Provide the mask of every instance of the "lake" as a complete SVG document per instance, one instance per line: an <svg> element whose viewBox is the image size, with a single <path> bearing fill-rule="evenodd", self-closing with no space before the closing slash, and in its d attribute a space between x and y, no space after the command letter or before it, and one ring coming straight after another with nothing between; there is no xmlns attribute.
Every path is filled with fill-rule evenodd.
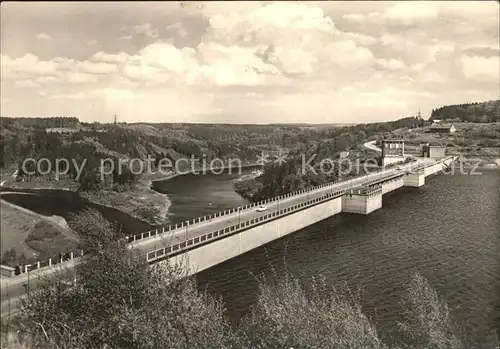
<svg viewBox="0 0 500 349"><path fill-rule="evenodd" d="M244 315L256 300L258 289L254 275L270 274L270 263L280 272L284 270L284 263L291 272L303 278L322 275L333 285L347 285L353 289L361 290L364 309L383 331L390 331L401 312L399 302L412 273L416 272L426 277L448 302L457 320L463 324L478 347L489 348L486 337L495 325L496 308L500 306L500 240L499 171L485 170L481 176L459 175L442 175L426 178L426 186L419 188L402 188L383 197L383 208L367 216L340 214L209 269L198 274L199 287L215 295L222 296L231 319L236 322ZM204 189L197 196L195 191L190 191L196 203L203 198L213 180L182 178L183 187L197 186ZM182 201L180 211L188 211L188 204ZM231 198L233 194L229 192L218 196ZM198 210L198 203L191 209ZM216 184L220 191L223 186ZM176 209L174 200L172 210Z"/></svg>

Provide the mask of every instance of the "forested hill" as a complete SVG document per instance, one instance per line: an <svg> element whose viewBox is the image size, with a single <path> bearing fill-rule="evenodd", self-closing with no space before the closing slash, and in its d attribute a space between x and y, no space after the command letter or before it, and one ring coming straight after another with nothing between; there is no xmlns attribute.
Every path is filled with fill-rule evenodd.
<svg viewBox="0 0 500 349"><path fill-rule="evenodd" d="M492 122L500 122L499 107L500 109L500 100L492 101L480 102L445 106L432 110L430 120L452 120L456 121L479 122L483 123Z"/></svg>

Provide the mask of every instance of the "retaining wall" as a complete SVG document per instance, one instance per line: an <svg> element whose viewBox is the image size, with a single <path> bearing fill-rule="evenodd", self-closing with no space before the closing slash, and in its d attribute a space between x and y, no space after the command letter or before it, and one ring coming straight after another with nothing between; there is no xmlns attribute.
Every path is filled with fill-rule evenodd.
<svg viewBox="0 0 500 349"><path fill-rule="evenodd" d="M404 182L404 186L409 187L420 187L424 185L425 185L425 181L426 175L425 177L424 171L419 171L415 173L410 173L406 176L403 178Z"/></svg>
<svg viewBox="0 0 500 349"><path fill-rule="evenodd" d="M355 195L347 194L343 196L342 207L342 211L348 213L353 213L366 215L382 207L382 192L381 188L377 190L365 195Z"/></svg>

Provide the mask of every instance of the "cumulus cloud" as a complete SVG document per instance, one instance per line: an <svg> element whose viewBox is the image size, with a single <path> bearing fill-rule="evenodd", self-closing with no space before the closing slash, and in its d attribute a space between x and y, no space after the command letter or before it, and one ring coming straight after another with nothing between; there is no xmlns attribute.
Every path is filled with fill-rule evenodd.
<svg viewBox="0 0 500 349"><path fill-rule="evenodd" d="M487 58L479 56L462 56L461 61L464 73L467 78L476 79L485 79L493 81L499 82L500 78L500 63L499 56L495 56Z"/></svg>
<svg viewBox="0 0 500 349"><path fill-rule="evenodd" d="M256 49L256 54L267 64L272 64L286 75L324 75L324 69L332 70L363 64L374 56L363 44L372 44L377 41L366 35L355 33L345 33L335 28L334 20L325 14L322 9L301 3L273 3L252 10L246 13L234 12L219 13L210 18L210 29L206 36L207 40L227 46L234 45L239 45Z"/></svg>
<svg viewBox="0 0 500 349"><path fill-rule="evenodd" d="M30 53L28 53L19 58L12 59L7 55L1 55L2 79L18 79L29 78L36 76L52 75L56 73L57 67L56 63L49 61L42 61L36 56Z"/></svg>
<svg viewBox="0 0 500 349"><path fill-rule="evenodd" d="M352 22L362 22L366 19L366 15L360 14L346 14L342 16L345 19Z"/></svg>
<svg viewBox="0 0 500 349"><path fill-rule="evenodd" d="M412 25L426 22L435 20L438 18L439 12L438 8L431 3L423 2L407 2L400 2L391 7L386 10L385 14L385 18L393 22L406 25Z"/></svg>
<svg viewBox="0 0 500 349"><path fill-rule="evenodd" d="M117 68L115 64L114 64L99 62L93 63L95 62L82 61L84 62L79 62L75 65L78 70L86 73L93 74L105 74L105 75L113 73L117 71Z"/></svg>
<svg viewBox="0 0 500 349"><path fill-rule="evenodd" d="M123 76L132 81L143 82L148 82L152 84L159 84L164 83L169 81L170 77L168 74L157 68L145 65L127 64L121 68L121 72Z"/></svg>
<svg viewBox="0 0 500 349"><path fill-rule="evenodd" d="M185 72L198 64L194 56L195 52L192 48L187 48L179 49L170 44L155 43L146 47L138 52L140 53L133 57L142 64L162 68L166 70L178 73Z"/></svg>
<svg viewBox="0 0 500 349"><path fill-rule="evenodd" d="M358 33L346 32L339 34L341 35L345 37L345 38L353 41L358 44L362 46L369 46L375 44L378 40L374 37L371 36Z"/></svg>
<svg viewBox="0 0 500 349"><path fill-rule="evenodd" d="M132 33L145 35L152 38L157 38L158 36L158 31L152 27L153 26L149 23L144 23L146 24L137 25L132 28Z"/></svg>
<svg viewBox="0 0 500 349"><path fill-rule="evenodd" d="M116 65L105 63L99 63L84 61L81 62L66 58L56 57L48 61L41 60L36 56L32 54L27 54L19 58L13 59L6 55L2 55L1 62L2 80L14 80L17 86L29 84L29 81L33 80L38 84L69 83L73 84L98 82L98 77L94 75L110 74L117 70Z"/></svg>
<svg viewBox="0 0 500 349"><path fill-rule="evenodd" d="M101 51L94 54L90 59L92 61L100 62L111 63L117 64L124 63L129 59L129 55L123 52L121 52L117 54L109 54Z"/></svg>

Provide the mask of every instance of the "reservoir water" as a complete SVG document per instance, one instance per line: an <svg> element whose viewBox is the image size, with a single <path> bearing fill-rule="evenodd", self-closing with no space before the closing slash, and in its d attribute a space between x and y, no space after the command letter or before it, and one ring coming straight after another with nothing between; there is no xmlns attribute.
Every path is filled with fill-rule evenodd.
<svg viewBox="0 0 500 349"><path fill-rule="evenodd" d="M71 192L46 191L38 195L25 195L13 193L3 194L0 196L4 200L32 211L46 216L50 216L54 215L62 217L71 225L71 219L72 214L77 214L83 210L89 208L97 210L110 222L118 223L124 232L129 233L151 230L151 225L134 218L127 214L119 210L112 208L94 204L88 203L81 199Z"/></svg>
<svg viewBox="0 0 500 349"><path fill-rule="evenodd" d="M168 195L171 205L169 209L169 220L174 223L178 223L209 214L218 212L248 203L248 201L239 196L233 189L234 180L245 174L251 173L253 169L249 167L241 169L241 174L234 168L231 174L227 171L221 174L194 175L190 174L182 176L175 177L170 180L155 182L153 186L155 190Z"/></svg>
<svg viewBox="0 0 500 349"><path fill-rule="evenodd" d="M352 289L360 290L365 312L376 322L379 329L386 332L393 327L401 311L399 302L412 273L417 272L426 277L447 301L455 317L466 329L477 348L492 348L487 335L497 326L500 334L500 207L499 190L500 172L493 170L484 170L482 175L440 175L426 178L426 185L420 188L402 188L383 197L383 208L367 216L340 214L207 270L197 275L199 288L221 297L226 304L227 314L233 322L239 321L254 303L259 292L255 275L270 273L271 263L278 273L284 269L284 259L288 270L302 278L321 275L332 285L347 285ZM246 202L233 191L233 181L239 175L226 173L221 175L183 176L157 183L155 189L170 196L172 203L170 208L171 220L177 222L240 205ZM26 205L26 201L16 203L40 213L65 216L67 212L77 210L79 206L70 209L62 203L39 201ZM131 219L114 212L107 215L114 219ZM3 197L15 203L13 198Z"/></svg>
<svg viewBox="0 0 500 349"><path fill-rule="evenodd" d="M270 262L280 273L284 267L284 259L288 270L303 278L322 275L333 285L347 284L351 289L361 290L365 311L385 333L391 329L401 312L399 302L412 273L416 272L426 277L448 302L456 318L466 329L479 348L491 348L488 337L489 332L499 325L500 303L500 240L499 171L489 170L478 176L464 175L441 175L427 178L425 187L418 188L402 188L383 197L383 208L367 216L342 214L338 215L207 270L198 275L199 287L223 298L228 310L229 317L234 321L238 321L255 301L258 291L255 275L270 273ZM190 179L186 178L183 185L189 187Z"/></svg>

